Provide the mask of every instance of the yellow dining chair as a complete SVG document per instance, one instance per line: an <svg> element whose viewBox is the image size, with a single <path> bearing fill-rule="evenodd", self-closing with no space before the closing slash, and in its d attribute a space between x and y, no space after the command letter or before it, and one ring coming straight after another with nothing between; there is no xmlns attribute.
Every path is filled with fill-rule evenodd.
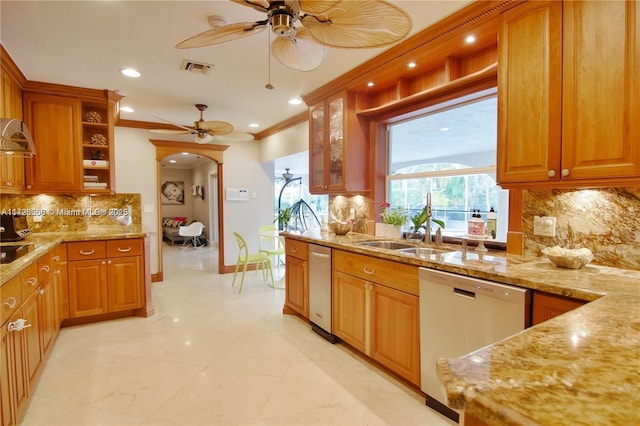
<svg viewBox="0 0 640 426"><path fill-rule="evenodd" d="M285 246L284 237L278 235L279 231L274 225L264 225L259 227L259 252L264 253L271 257L272 256L276 258L277 266L279 268L281 264L281 256L285 256Z"/></svg>
<svg viewBox="0 0 640 426"><path fill-rule="evenodd" d="M258 268L262 268L263 279L266 283L269 276L271 280L271 287L275 288L270 258L266 253L260 253L250 254L246 243L243 237L234 231L234 235L237 241L239 252L233 279L232 283L232 287L235 286L236 279L241 263L242 265L242 272L239 289L239 294L241 293L247 265L252 264L256 264L256 273Z"/></svg>

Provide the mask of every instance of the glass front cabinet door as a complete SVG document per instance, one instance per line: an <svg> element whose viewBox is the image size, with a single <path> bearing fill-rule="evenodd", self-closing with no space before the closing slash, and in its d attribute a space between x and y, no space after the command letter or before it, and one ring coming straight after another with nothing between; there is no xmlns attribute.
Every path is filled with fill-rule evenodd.
<svg viewBox="0 0 640 426"><path fill-rule="evenodd" d="M351 95L346 92L342 92L310 107L310 192L318 194L333 193L340 193L367 190L368 164L366 128L357 117L353 108L355 101L355 94Z"/></svg>

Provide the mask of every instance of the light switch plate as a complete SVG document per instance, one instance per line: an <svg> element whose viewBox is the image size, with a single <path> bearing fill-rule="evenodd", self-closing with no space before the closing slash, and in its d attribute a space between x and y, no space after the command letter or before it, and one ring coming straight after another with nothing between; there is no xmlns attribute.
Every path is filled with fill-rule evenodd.
<svg viewBox="0 0 640 426"><path fill-rule="evenodd" d="M545 216L541 217L539 216L534 216L533 227L533 234L539 236L555 237L556 219L555 217Z"/></svg>

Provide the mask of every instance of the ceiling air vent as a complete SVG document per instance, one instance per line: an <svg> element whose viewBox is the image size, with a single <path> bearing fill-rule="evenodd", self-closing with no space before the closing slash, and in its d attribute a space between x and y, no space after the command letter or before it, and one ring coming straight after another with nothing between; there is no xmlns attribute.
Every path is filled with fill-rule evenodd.
<svg viewBox="0 0 640 426"><path fill-rule="evenodd" d="M180 68L180 69L186 71L202 74L205 74L215 65L198 62L192 60L184 59Z"/></svg>

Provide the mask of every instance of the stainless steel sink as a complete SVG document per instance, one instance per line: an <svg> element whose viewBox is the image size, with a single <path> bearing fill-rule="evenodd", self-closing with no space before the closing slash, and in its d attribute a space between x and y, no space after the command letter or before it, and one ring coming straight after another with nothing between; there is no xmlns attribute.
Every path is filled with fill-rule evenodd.
<svg viewBox="0 0 640 426"><path fill-rule="evenodd" d="M385 249L394 250L406 249L415 248L415 246L408 244L394 241L382 240L376 241L365 241L356 243L356 244L366 246Z"/></svg>
<svg viewBox="0 0 640 426"><path fill-rule="evenodd" d="M433 255L438 255L448 253L450 252L447 250L436 249L429 247L413 247L409 248L399 249L398 252L409 255L415 256L421 258L427 258Z"/></svg>

